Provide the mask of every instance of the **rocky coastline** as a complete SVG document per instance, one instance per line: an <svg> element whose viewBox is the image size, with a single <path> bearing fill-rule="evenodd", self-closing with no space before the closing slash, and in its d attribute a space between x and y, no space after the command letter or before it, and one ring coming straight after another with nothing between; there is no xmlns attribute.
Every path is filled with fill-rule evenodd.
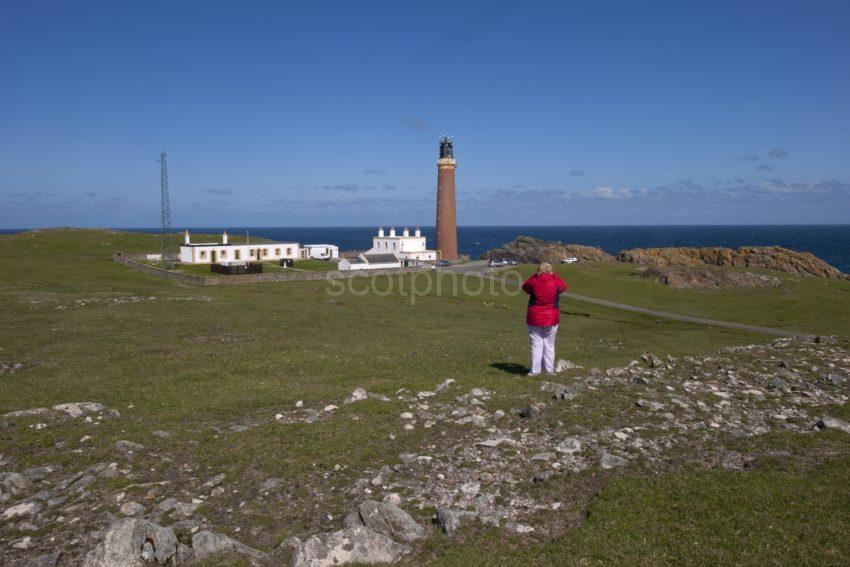
<svg viewBox="0 0 850 567"><path fill-rule="evenodd" d="M727 266L773 270L801 276L835 279L850 279L850 275L844 273L811 253L800 252L777 246L744 246L736 249L720 247L702 247L633 248L621 251L615 257L596 247L543 240L526 236L520 236L512 241L484 253L483 259L512 259L522 263L557 262L569 257L575 257L581 262L620 262L662 267L713 266Z"/></svg>

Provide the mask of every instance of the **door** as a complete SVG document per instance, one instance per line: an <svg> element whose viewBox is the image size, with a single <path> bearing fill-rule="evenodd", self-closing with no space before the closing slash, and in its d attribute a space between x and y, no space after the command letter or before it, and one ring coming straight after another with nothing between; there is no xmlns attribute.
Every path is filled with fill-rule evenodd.
<svg viewBox="0 0 850 567"><path fill-rule="evenodd" d="M217 263L217 253L214 249L210 254L211 262L212 263L214 264Z"/></svg>

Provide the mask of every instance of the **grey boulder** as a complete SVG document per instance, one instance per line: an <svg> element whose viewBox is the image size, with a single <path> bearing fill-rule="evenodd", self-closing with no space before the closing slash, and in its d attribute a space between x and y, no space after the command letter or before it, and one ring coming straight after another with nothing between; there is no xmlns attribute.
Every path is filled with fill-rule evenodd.
<svg viewBox="0 0 850 567"><path fill-rule="evenodd" d="M443 532L449 535L455 531L464 521L474 519L477 517L477 513L468 511L453 509L439 509L435 521L439 527L443 530Z"/></svg>
<svg viewBox="0 0 850 567"><path fill-rule="evenodd" d="M358 512L359 517L364 526L371 530L396 540L408 543L425 537L426 533L425 528L418 524L410 515L394 504L390 502L379 503L373 500L366 500L359 505Z"/></svg>
<svg viewBox="0 0 850 567"><path fill-rule="evenodd" d="M146 520L125 518L117 520L108 528L101 543L84 558L83 567L129 567L145 563L161 564L178 562L178 541L173 531L169 528L163 527Z"/></svg>
<svg viewBox="0 0 850 567"><path fill-rule="evenodd" d="M196 533L192 538L192 548L195 559L201 560L215 554L226 553L238 555L244 558L254 567L258 567L272 564L272 558L265 553L250 547L240 542L225 535L214 533L207 530Z"/></svg>
<svg viewBox="0 0 850 567"><path fill-rule="evenodd" d="M359 526L330 533L325 533L313 536L303 542L298 538L289 538L281 546L291 551L291 567L327 567L350 564L370 564L393 563L399 560L402 555L409 552L410 548L363 526Z"/></svg>

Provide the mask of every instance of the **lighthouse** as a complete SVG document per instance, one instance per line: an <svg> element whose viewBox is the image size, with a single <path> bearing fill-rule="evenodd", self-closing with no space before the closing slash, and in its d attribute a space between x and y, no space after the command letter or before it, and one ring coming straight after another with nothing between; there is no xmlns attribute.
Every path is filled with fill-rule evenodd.
<svg viewBox="0 0 850 567"><path fill-rule="evenodd" d="M453 260L458 258L457 245L456 201L455 190L455 168L456 164L453 154L453 141L445 136L440 139L438 166L438 179L436 217L436 247L439 258Z"/></svg>

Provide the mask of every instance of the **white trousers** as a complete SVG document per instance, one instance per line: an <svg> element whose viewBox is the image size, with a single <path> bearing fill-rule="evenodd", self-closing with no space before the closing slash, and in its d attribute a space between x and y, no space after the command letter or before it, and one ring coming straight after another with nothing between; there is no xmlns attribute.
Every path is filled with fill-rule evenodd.
<svg viewBox="0 0 850 567"><path fill-rule="evenodd" d="M558 324L554 326L544 327L527 326L531 344L531 374L540 374L542 365L543 372L554 372L555 350L555 340L558 328Z"/></svg>

